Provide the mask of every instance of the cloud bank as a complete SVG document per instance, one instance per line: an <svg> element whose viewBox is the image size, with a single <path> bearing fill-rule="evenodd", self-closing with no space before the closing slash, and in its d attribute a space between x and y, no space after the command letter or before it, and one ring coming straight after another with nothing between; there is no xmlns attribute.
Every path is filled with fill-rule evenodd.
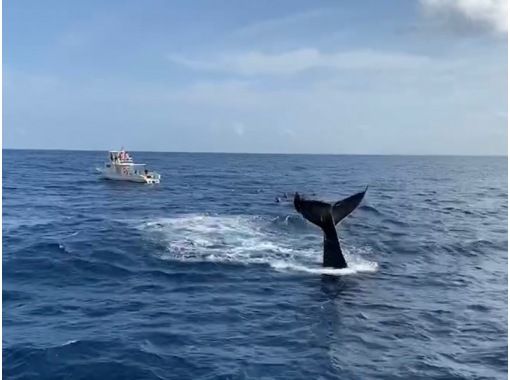
<svg viewBox="0 0 510 380"><path fill-rule="evenodd" d="M242 52L227 54L216 57L204 59L195 59L183 56L169 55L169 61L195 70L218 71L248 76L259 75L290 75L314 69L348 70L361 69L374 69L378 70L393 69L418 68L431 63L428 57L397 52L385 52L366 49L329 53L325 53L313 48L303 48L279 53L270 54L258 51Z"/></svg>
<svg viewBox="0 0 510 380"><path fill-rule="evenodd" d="M508 7L507 0L421 0L421 3L427 15L431 17L442 17L445 24L452 26L459 22L464 22L474 27L487 28L498 34L506 34L508 31Z"/></svg>

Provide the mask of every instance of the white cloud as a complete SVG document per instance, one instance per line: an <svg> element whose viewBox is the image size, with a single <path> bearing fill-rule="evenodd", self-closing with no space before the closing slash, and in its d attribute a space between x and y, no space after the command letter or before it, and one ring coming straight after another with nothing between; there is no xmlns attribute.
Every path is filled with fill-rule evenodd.
<svg viewBox="0 0 510 380"><path fill-rule="evenodd" d="M461 20L475 26L487 27L495 32L507 34L508 28L508 7L507 0L421 0L422 5L427 15L433 17L437 16L446 18L443 21L452 25Z"/></svg>
<svg viewBox="0 0 510 380"><path fill-rule="evenodd" d="M246 128L244 124L240 122L235 122L233 125L234 132L239 136L243 136L245 134Z"/></svg>
<svg viewBox="0 0 510 380"><path fill-rule="evenodd" d="M234 53L201 60L180 56L173 55L169 56L170 61L196 70L213 71L219 71L249 76L262 74L269 75L292 75L306 70L317 69L347 70L354 69L394 69L417 68L431 63L429 57L393 52L386 52L371 50L358 50L330 53L324 53L312 48L304 48L275 54L269 54L257 51Z"/></svg>
<svg viewBox="0 0 510 380"><path fill-rule="evenodd" d="M257 36L261 34L274 34L276 31L285 29L301 27L305 24L311 21L319 20L326 15L335 11L335 8L320 8L296 13L293 13L280 17L266 19L252 24L249 24L235 31L234 30L234 35L240 37L250 37Z"/></svg>

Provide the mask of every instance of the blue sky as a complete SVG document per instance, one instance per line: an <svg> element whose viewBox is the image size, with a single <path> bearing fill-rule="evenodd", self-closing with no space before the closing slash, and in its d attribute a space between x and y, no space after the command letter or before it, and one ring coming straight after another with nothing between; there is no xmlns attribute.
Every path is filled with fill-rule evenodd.
<svg viewBox="0 0 510 380"><path fill-rule="evenodd" d="M3 6L3 97L3 148L114 149L122 145L131 150L239 152L394 154L507 154L507 0L208 1L103 1L5 0Z"/></svg>

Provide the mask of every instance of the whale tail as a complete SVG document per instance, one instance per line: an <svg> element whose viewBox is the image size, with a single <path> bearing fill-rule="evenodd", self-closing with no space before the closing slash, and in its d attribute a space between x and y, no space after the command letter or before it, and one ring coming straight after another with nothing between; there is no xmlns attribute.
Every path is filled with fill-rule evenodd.
<svg viewBox="0 0 510 380"><path fill-rule="evenodd" d="M294 203L295 209L309 221L321 228L324 234L324 243L323 266L337 268L346 268L347 264L341 250L336 229L336 225L356 209L363 199L368 187L363 191L332 204L315 200L308 200L301 198L297 192L294 197Z"/></svg>

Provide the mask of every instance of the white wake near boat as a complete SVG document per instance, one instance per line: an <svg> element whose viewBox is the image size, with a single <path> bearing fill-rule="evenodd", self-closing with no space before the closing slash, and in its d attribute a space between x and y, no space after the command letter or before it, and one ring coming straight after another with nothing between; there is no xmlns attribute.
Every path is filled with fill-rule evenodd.
<svg viewBox="0 0 510 380"><path fill-rule="evenodd" d="M154 171L149 171L146 166L146 164L142 164L134 163L132 157L123 149L119 151L109 151L109 159L104 164L103 168L95 168L100 174L102 178L112 180L119 180L135 182L139 183L158 184L160 183L161 175Z"/></svg>

